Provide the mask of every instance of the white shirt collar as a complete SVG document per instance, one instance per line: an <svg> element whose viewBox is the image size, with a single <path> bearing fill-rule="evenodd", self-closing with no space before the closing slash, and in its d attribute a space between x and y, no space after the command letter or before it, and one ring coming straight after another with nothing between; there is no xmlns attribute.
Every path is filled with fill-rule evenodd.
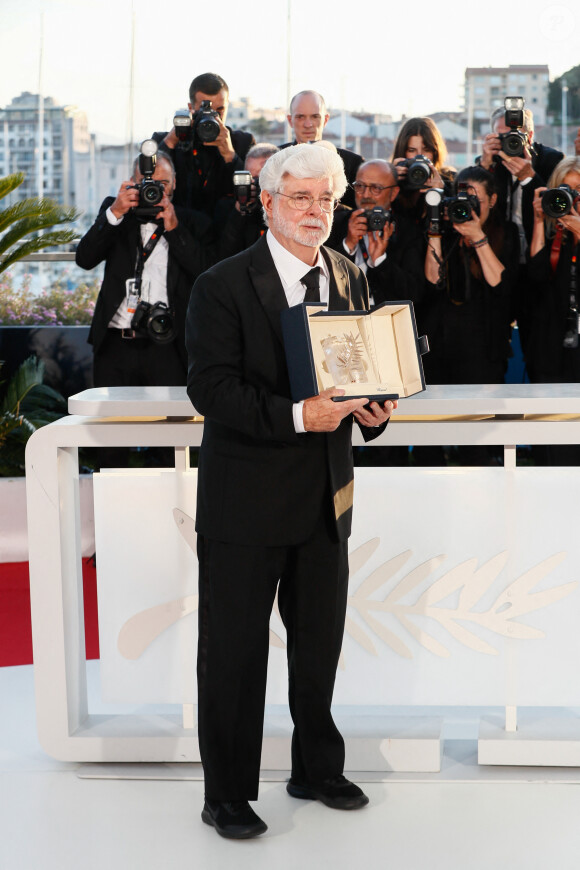
<svg viewBox="0 0 580 870"><path fill-rule="evenodd" d="M275 237L269 229L266 236L270 252L279 275L281 279L284 291L301 281L304 276L316 265L321 269L324 276L329 280L329 274L327 266L319 248L317 259L313 267L309 266L286 249Z"/></svg>

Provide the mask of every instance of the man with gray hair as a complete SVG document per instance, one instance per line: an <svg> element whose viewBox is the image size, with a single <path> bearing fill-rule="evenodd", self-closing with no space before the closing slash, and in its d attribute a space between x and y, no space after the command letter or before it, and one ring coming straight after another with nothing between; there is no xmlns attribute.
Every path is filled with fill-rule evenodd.
<svg viewBox="0 0 580 870"><path fill-rule="evenodd" d="M351 430L354 417L367 441L379 435L396 403L369 404L366 398L332 401L345 393L335 387L296 404L291 398L280 316L283 309L312 299L334 310L368 309L368 289L362 272L344 256L322 246L330 231L335 204L347 187L342 163L335 151L318 144L293 146L271 156L260 173L261 200L269 230L250 248L212 267L198 279L193 289L186 327L189 360L188 393L195 408L206 418L199 460L197 516L199 578L198 708L200 749L205 779L205 802L201 818L225 837L240 839L261 835L267 828L247 802L258 798L258 790L269 640L269 619L276 593L287 636L290 711L293 719L292 772L286 791L295 798L319 800L331 808L351 810L368 804L366 794L343 776L344 742L331 716L331 701L344 628L348 580L347 541L351 527L353 480Z"/></svg>

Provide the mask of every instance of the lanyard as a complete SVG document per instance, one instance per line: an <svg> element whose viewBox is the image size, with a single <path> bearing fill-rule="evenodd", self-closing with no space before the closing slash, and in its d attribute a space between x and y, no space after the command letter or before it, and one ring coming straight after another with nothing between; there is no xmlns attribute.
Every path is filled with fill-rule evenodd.
<svg viewBox="0 0 580 870"><path fill-rule="evenodd" d="M156 228L151 236L145 245L139 240L135 273L135 292L140 298L141 294L142 277L145 263L151 254L163 234L164 230L160 228Z"/></svg>

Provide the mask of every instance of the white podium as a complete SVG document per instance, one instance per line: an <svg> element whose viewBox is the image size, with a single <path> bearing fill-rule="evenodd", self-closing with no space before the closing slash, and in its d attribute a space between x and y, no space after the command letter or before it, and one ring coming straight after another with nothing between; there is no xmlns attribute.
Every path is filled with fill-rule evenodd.
<svg viewBox="0 0 580 870"><path fill-rule="evenodd" d="M384 434L369 445L503 444L505 463L502 469L360 469L355 490L355 526L351 551L351 593L343 653L346 665L337 677L337 703L344 712L348 769L437 771L441 753L441 717L403 720L383 715L385 706L500 705L505 711L500 720L481 722L480 764L579 764L580 734L575 722L528 725L517 707L579 705L580 691L568 677L577 667L573 630L580 614L578 583L570 568L576 552L562 546L580 469L518 469L515 460L515 444L572 443L580 441L580 384L559 385L435 386L404 401ZM176 712L93 713L89 707L84 643L77 450L79 446L174 446L178 473L188 472L188 447L201 444L203 426L182 388L91 389L69 399L71 416L38 430L28 443L26 460L32 618L38 726L41 743L48 753L65 761L110 762L189 762L199 760L193 717ZM284 721L273 721L264 741L263 766L287 768L289 733ZM488 529L467 528L447 527L443 520L476 514L505 545L502 555L486 548ZM543 687L542 669L562 660L562 677ZM577 538L575 516L571 516L569 533ZM354 444L364 443L355 426ZM272 659L284 653L273 648Z"/></svg>

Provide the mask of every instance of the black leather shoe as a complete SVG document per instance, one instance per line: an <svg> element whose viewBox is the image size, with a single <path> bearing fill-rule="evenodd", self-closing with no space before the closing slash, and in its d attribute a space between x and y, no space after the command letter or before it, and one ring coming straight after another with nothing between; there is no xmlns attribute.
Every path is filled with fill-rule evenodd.
<svg viewBox="0 0 580 870"><path fill-rule="evenodd" d="M245 839L255 837L267 831L267 826L252 809L247 801L241 801L221 802L206 800L201 815L202 820L209 825L213 825L220 836L235 839Z"/></svg>
<svg viewBox="0 0 580 870"><path fill-rule="evenodd" d="M346 810L358 809L367 805L369 800L362 790L343 776L339 775L328 779L318 784L310 784L301 782L294 778L290 778L286 787L288 793L295 798L318 800L332 808Z"/></svg>

